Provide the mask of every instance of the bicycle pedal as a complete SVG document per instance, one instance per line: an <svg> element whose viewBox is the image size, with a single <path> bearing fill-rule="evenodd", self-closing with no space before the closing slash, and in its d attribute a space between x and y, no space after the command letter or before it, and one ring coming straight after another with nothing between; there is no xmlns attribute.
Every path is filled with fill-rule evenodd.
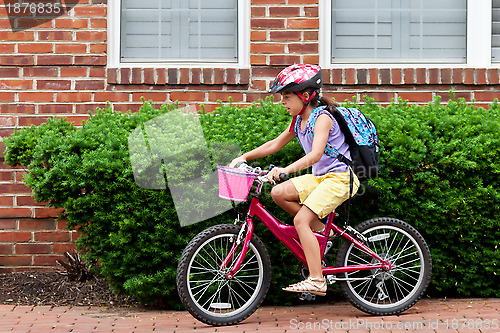
<svg viewBox="0 0 500 333"><path fill-rule="evenodd" d="M326 278L327 283L330 284L334 284L336 282L335 277L335 275L327 275Z"/></svg>
<svg viewBox="0 0 500 333"><path fill-rule="evenodd" d="M316 295L314 294L302 292L303 293L299 294L299 299L305 301L314 301L316 299Z"/></svg>

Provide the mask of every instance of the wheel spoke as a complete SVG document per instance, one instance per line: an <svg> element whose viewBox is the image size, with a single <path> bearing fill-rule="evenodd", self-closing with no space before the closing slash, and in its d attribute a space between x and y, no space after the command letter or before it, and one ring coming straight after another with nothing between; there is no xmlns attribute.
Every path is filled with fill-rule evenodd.
<svg viewBox="0 0 500 333"><path fill-rule="evenodd" d="M418 266L404 267L399 266L392 271L395 272L400 272L407 271L412 272L418 274L420 273L421 266L419 264Z"/></svg>
<svg viewBox="0 0 500 333"><path fill-rule="evenodd" d="M414 251L414 252L409 253L399 257L398 260L399 260L412 255L417 255L418 257L418 251ZM395 260L394 262L396 262Z"/></svg>
<svg viewBox="0 0 500 333"><path fill-rule="evenodd" d="M409 282L405 281L402 279L395 276L393 276L392 279L395 283L400 282L401 286L407 291L409 292L406 288L405 289L403 284L405 284L410 287L413 288L414 288L414 285L410 284Z"/></svg>
<svg viewBox="0 0 500 333"><path fill-rule="evenodd" d="M210 283L214 281L215 280L196 280L194 281L190 280L191 285L192 284L196 284L193 288L200 288L198 287L208 284L206 283ZM217 281L219 281L218 279Z"/></svg>
<svg viewBox="0 0 500 333"><path fill-rule="evenodd" d="M215 276L212 280L212 281L208 283L209 284L205 287L206 288L199 291L195 294L192 296L195 297L201 292L202 292L202 294L199 299L195 301L197 301L203 297L203 296L208 289L212 284L211 282L213 282L217 280L218 283L217 276Z"/></svg>
<svg viewBox="0 0 500 333"><path fill-rule="evenodd" d="M354 290L355 289L361 286L370 282L372 280L360 280L358 284L357 285L353 285ZM356 281L351 282L351 284L353 284L359 281L354 280Z"/></svg>
<svg viewBox="0 0 500 333"><path fill-rule="evenodd" d="M239 274L243 272L257 271L258 272L259 270L255 268L248 268L246 269L239 269L237 273Z"/></svg>
<svg viewBox="0 0 500 333"><path fill-rule="evenodd" d="M223 259L220 258L218 252L217 254L217 250L213 248L213 247L210 243L208 244L207 244L211 249L213 252L215 258L211 258L213 257L209 255L210 257L214 262L216 266L220 266L221 262L222 264ZM207 251L204 248L205 252ZM221 249L222 251L222 246Z"/></svg>
<svg viewBox="0 0 500 333"><path fill-rule="evenodd" d="M215 269L217 269L217 262L205 248L202 248L202 249L208 256L212 261L215 264L212 267ZM214 253L216 254L215 250ZM210 246L210 244L207 245ZM204 258L203 255L202 258ZM208 261L207 262L208 264Z"/></svg>
<svg viewBox="0 0 500 333"><path fill-rule="evenodd" d="M193 266L190 268L195 269L202 270L201 272L193 273L189 273L192 274L198 274L215 273L219 271L217 270L211 269L206 267L202 265L198 262L195 262L201 266L202 267Z"/></svg>
<svg viewBox="0 0 500 333"><path fill-rule="evenodd" d="M248 261L247 261L243 263L242 264L239 269L238 272L249 264L252 262L250 262L254 257L255 259L255 254L253 254L252 257L249 258ZM254 262L257 263L257 261Z"/></svg>
<svg viewBox="0 0 500 333"><path fill-rule="evenodd" d="M373 279L371 280L369 280L369 282L367 286L366 291L363 297L364 298L366 298L366 296L369 290L372 283L373 283ZM362 290L365 288L363 288L359 291L362 292Z"/></svg>
<svg viewBox="0 0 500 333"><path fill-rule="evenodd" d="M259 275L242 275L244 276L239 276L239 279L244 278L250 278L259 277Z"/></svg>
<svg viewBox="0 0 500 333"><path fill-rule="evenodd" d="M403 251L402 249L398 254L393 260L395 263L399 259L402 254L403 253L409 248L412 246L410 244L410 247L406 248L407 244L412 241L409 238L403 247Z"/></svg>
<svg viewBox="0 0 500 333"><path fill-rule="evenodd" d="M198 256L193 260L193 264L195 263L201 266L202 267L194 267L200 269L205 269L205 270L215 272L219 270L218 268L214 268L210 263L208 263L204 257L200 255L196 255ZM201 262L198 260L197 259L198 257L203 259L205 262L206 263ZM208 264L208 268L207 266Z"/></svg>
<svg viewBox="0 0 500 333"><path fill-rule="evenodd" d="M218 269L219 268L215 267L205 259L205 257L199 253L198 257L200 257L210 268L211 269L217 271ZM204 248L203 250L206 252L206 251ZM201 264L200 262L197 263Z"/></svg>
<svg viewBox="0 0 500 333"><path fill-rule="evenodd" d="M394 272L400 272L412 279L416 280L417 281L418 281L418 277L413 276L409 274L409 273L404 270L397 270ZM411 271L411 272L419 274L418 273L418 272Z"/></svg>
<svg viewBox="0 0 500 333"><path fill-rule="evenodd" d="M246 292L248 296L252 297L252 293L248 291L245 287L250 288L248 289L252 290L250 286L246 283L244 281L240 280L237 277L236 279L235 277L234 282L238 283L242 290Z"/></svg>
<svg viewBox="0 0 500 333"><path fill-rule="evenodd" d="M231 286L229 285L228 285L230 297L231 301L232 300L231 304L234 304L232 303L236 302L238 306L238 308L241 308L242 304L240 302L237 297L233 297L233 294L235 294L235 292Z"/></svg>
<svg viewBox="0 0 500 333"><path fill-rule="evenodd" d="M235 289L231 287L231 289L233 292L233 294L243 301L244 304L247 300L244 298L237 292L236 291Z"/></svg>
<svg viewBox="0 0 500 333"><path fill-rule="evenodd" d="M204 308L207 303L212 303L213 299L219 295L220 291L228 282L229 281L223 281L225 282L220 281L222 282L219 282L217 289L213 295L209 298L208 299L202 306Z"/></svg>
<svg viewBox="0 0 500 333"><path fill-rule="evenodd" d="M390 235L389 237L384 239L385 247L382 249L387 253L389 253L389 251L388 238L390 238ZM384 230L381 230L380 233L383 234L384 232ZM392 246L392 243L391 244Z"/></svg>
<svg viewBox="0 0 500 333"><path fill-rule="evenodd" d="M357 262L351 259L350 258L350 262L357 264L364 264L371 263L367 260L366 260L363 258L355 254L352 254L352 256L362 261L363 262Z"/></svg>
<svg viewBox="0 0 500 333"><path fill-rule="evenodd" d="M397 267L407 268L410 267L410 268L415 266L412 265L408 266L404 266L402 265L406 265L416 262L418 262L422 259L418 258L415 258L417 259L414 259L410 261L405 262L402 264Z"/></svg>
<svg viewBox="0 0 500 333"><path fill-rule="evenodd" d="M411 249L411 247L409 247L400 252L399 252L397 256L395 255L391 256L394 258L393 263L395 263L403 258L405 258L413 255L414 258L416 253L417 257L418 257L418 251L410 252L411 253L402 254L404 253ZM403 260L404 263L406 263L409 261Z"/></svg>
<svg viewBox="0 0 500 333"><path fill-rule="evenodd" d="M403 292L399 284L394 282L393 280L393 285L395 286L395 290L396 290L396 286L399 291L402 297L404 298L405 293Z"/></svg>
<svg viewBox="0 0 500 333"><path fill-rule="evenodd" d="M391 244L388 246L386 252L389 253L390 253L391 250L393 245L396 240L397 236L397 234L395 234L392 238ZM400 244L402 239L401 239L399 243L398 245L399 247L399 244Z"/></svg>
<svg viewBox="0 0 500 333"><path fill-rule="evenodd" d="M228 303L232 305L233 309L234 308L234 304L235 300L234 302L232 295L232 290L231 285L228 285ZM239 308L242 305L238 305Z"/></svg>

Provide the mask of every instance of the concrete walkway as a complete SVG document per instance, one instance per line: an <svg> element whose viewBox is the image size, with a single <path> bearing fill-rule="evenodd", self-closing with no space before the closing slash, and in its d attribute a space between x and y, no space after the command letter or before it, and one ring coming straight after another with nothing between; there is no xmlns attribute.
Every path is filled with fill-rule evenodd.
<svg viewBox="0 0 500 333"><path fill-rule="evenodd" d="M369 316L344 302L322 305L303 305L291 307L261 307L254 314L238 325L226 327L210 327L196 320L187 311L159 311L131 308L67 307L0 305L0 332L128 332L274 332L405 332L500 332L500 299L423 299L413 307L401 315L380 317Z"/></svg>

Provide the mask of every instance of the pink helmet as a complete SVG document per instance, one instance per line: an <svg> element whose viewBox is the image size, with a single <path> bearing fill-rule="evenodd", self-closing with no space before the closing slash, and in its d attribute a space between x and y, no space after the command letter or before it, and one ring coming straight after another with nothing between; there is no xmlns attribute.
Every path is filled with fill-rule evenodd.
<svg viewBox="0 0 500 333"><path fill-rule="evenodd" d="M270 89L269 93L292 92L299 92L309 88L316 90L319 90L323 84L322 74L320 66L305 64L297 64L288 67L282 70L275 79Z"/></svg>

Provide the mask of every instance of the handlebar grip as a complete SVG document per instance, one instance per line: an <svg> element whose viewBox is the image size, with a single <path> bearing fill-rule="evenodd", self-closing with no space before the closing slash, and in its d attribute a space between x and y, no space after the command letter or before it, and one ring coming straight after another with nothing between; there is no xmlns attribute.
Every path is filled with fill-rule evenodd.
<svg viewBox="0 0 500 333"><path fill-rule="evenodd" d="M280 181L286 181L288 179L288 175L284 173L282 173L279 175Z"/></svg>
<svg viewBox="0 0 500 333"><path fill-rule="evenodd" d="M233 167L238 168L243 164L244 164L246 163L242 161L240 162L239 162Z"/></svg>

